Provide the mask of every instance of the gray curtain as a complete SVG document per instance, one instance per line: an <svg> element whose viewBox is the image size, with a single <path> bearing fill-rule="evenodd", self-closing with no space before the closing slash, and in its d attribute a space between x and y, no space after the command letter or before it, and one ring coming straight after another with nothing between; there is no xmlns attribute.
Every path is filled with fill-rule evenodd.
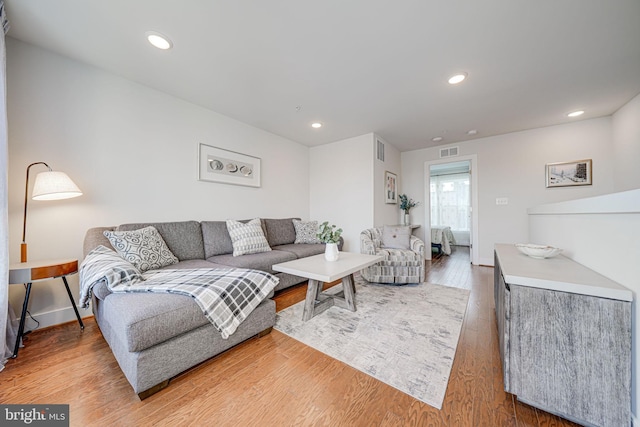
<svg viewBox="0 0 640 427"><path fill-rule="evenodd" d="M5 11L4 2L0 0L0 23L4 31L0 31L0 172L0 208L0 371L4 368L7 358L12 355L12 345L15 341L15 335L12 336L12 329L9 324L11 319L9 315L8 296L9 250L8 205L8 141L6 95L6 60L5 35L9 27Z"/></svg>

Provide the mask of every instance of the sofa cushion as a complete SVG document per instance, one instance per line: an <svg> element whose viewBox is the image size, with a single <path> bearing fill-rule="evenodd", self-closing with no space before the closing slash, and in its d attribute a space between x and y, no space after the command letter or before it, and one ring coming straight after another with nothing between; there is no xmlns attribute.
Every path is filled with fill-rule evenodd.
<svg viewBox="0 0 640 427"><path fill-rule="evenodd" d="M130 262L142 272L153 269L159 268L176 263L179 261L169 249L161 236L153 226L149 226L141 229L128 231L105 231L104 233L120 256Z"/></svg>
<svg viewBox="0 0 640 427"><path fill-rule="evenodd" d="M127 224L123 224L117 227L117 231L129 231L151 226L156 228L164 240L171 251L180 261L194 259L205 259L202 230L199 222L195 221L181 221L179 222L136 223Z"/></svg>
<svg viewBox="0 0 640 427"><path fill-rule="evenodd" d="M293 223L293 220L299 220L299 218L271 219L264 218L266 219L262 219L266 230L266 236L269 244L272 248L275 246L295 243L296 233Z"/></svg>
<svg viewBox="0 0 640 427"><path fill-rule="evenodd" d="M294 260L297 258L293 253L285 251L278 251L273 250L266 252L235 257L231 254L219 255L208 258L207 261L232 267L242 268L257 269L273 274L277 273L272 269L272 265L284 262Z"/></svg>
<svg viewBox="0 0 640 427"><path fill-rule="evenodd" d="M112 324L112 330L123 331L122 339L126 342L127 350L131 352L140 351L206 324L210 323L194 299L185 295L150 293L112 293L103 300L104 318Z"/></svg>
<svg viewBox="0 0 640 427"><path fill-rule="evenodd" d="M294 243L299 244L317 244L321 243L317 236L318 228L318 221L308 221L292 220L295 230L296 235Z"/></svg>
<svg viewBox="0 0 640 427"><path fill-rule="evenodd" d="M273 250L289 252L293 254L298 258L302 258L319 254L324 253L325 249L325 244L289 244L287 245L283 245L272 247Z"/></svg>
<svg viewBox="0 0 640 427"><path fill-rule="evenodd" d="M380 255L384 257L384 260L380 261L378 264L392 266L419 266L423 264L424 260L421 254L410 250L387 248L383 248L376 251L376 255Z"/></svg>
<svg viewBox="0 0 640 427"><path fill-rule="evenodd" d="M245 223L233 220L227 220L226 224L232 243L234 257L244 255L272 251L268 243L261 225L261 220L257 218Z"/></svg>

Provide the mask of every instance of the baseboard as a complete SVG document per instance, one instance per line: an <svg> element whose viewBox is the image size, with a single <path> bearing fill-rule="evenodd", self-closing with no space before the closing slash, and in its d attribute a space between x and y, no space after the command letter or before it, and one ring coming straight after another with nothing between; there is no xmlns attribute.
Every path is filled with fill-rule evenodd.
<svg viewBox="0 0 640 427"><path fill-rule="evenodd" d="M478 263L478 265L483 266L494 267L494 259L492 258L479 258Z"/></svg>
<svg viewBox="0 0 640 427"><path fill-rule="evenodd" d="M43 328L65 323L72 321L77 321L73 307L68 307L45 312L31 313L31 316L39 322L39 325L31 319L31 318L27 313L27 319L25 325L25 331L33 330L34 328L43 329ZM93 315L91 308L86 309L78 308L81 318ZM20 318L18 317L12 319L15 325L19 325ZM20 316L20 312L16 312L16 316Z"/></svg>

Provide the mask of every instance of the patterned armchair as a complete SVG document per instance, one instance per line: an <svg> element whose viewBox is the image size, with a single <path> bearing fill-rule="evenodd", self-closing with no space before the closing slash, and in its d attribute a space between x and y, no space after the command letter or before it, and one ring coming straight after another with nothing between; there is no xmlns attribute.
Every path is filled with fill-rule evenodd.
<svg viewBox="0 0 640 427"><path fill-rule="evenodd" d="M410 249L394 249L382 247L382 227L378 228L373 228L362 231L360 235L360 245L361 253L365 254L380 255L384 256L384 260L361 271L362 277L369 282L395 284L420 283L424 281L425 277L425 246L423 241L412 235L410 237Z"/></svg>

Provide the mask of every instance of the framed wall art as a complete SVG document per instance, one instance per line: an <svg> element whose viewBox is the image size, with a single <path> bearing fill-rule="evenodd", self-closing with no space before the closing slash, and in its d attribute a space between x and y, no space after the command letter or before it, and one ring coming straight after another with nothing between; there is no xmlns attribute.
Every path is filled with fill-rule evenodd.
<svg viewBox="0 0 640 427"><path fill-rule="evenodd" d="M546 188L588 185L592 184L592 159L585 159L576 161L552 163L546 164Z"/></svg>
<svg viewBox="0 0 640 427"><path fill-rule="evenodd" d="M199 158L198 179L202 181L216 182L230 184L257 187L261 187L261 159L259 158L211 146L203 144L199 144Z"/></svg>
<svg viewBox="0 0 640 427"><path fill-rule="evenodd" d="M385 171L385 183L384 187L385 191L385 203L390 204L397 204L397 175L389 171Z"/></svg>

